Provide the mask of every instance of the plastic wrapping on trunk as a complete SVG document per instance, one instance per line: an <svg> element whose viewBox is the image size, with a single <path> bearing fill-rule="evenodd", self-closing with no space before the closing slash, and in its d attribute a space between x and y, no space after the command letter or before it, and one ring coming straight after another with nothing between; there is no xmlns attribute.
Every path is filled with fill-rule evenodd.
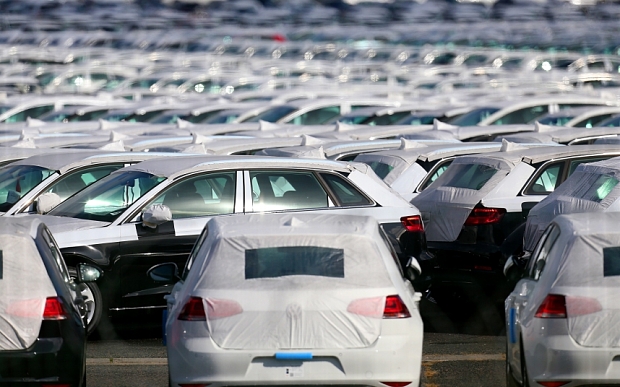
<svg viewBox="0 0 620 387"><path fill-rule="evenodd" d="M532 251L546 228L556 216L562 214L588 212L603 212L609 209L611 204L615 202L620 196L620 157L592 163L579 165L574 173L570 176L552 193L532 208L528 215L524 237L524 250Z"/></svg>
<svg viewBox="0 0 620 387"><path fill-rule="evenodd" d="M457 239L466 220L474 207L511 171L514 166L512 162L506 160L476 156L457 157L441 176L410 202L422 212L426 235L428 241L451 242Z"/></svg>
<svg viewBox="0 0 620 387"><path fill-rule="evenodd" d="M14 235L9 235L0 231L0 350L21 350L29 348L38 337L47 297L57 296L55 290L34 242L30 235L20 235L19 230L13 230Z"/></svg>
<svg viewBox="0 0 620 387"><path fill-rule="evenodd" d="M369 165L378 176L381 177L386 184L390 185L411 165L404 160L404 159L388 155L374 154L371 153L367 154L361 154L356 156L355 161L364 163Z"/></svg>
<svg viewBox="0 0 620 387"><path fill-rule="evenodd" d="M620 347L620 299L618 295L620 288L620 232L617 227L620 221L620 214L610 213L599 216L591 216L587 214L575 215L568 217L562 216L558 218L558 223L573 223L568 227L563 227L557 242L558 248L553 248L547 260L552 267L549 271L545 267L540 282L549 282L550 288L549 293L565 294L569 335L582 347ZM545 276L545 270L553 275Z"/></svg>
<svg viewBox="0 0 620 387"><path fill-rule="evenodd" d="M385 297L394 293L393 276L385 264L394 260L387 245L375 242L381 240L378 223L374 219L365 217L299 214L277 214L268 216L272 225L266 226L264 214L239 217L215 218L208 223L208 235L197 254L191 270L184 285L185 297L197 296L202 298L206 316L206 324L212 339L219 347L227 349L295 349L330 348L364 348L376 341L380 334ZM178 314L181 306L176 305L171 315ZM248 227L253 229L248 236Z"/></svg>

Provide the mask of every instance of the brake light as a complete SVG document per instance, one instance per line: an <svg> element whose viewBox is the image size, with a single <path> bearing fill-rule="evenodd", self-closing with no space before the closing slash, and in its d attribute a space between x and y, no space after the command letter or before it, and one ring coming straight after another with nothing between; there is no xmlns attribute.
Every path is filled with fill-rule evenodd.
<svg viewBox="0 0 620 387"><path fill-rule="evenodd" d="M401 222L407 231L412 232L424 232L424 228L422 220L420 216L421 215L414 215L410 216L400 217Z"/></svg>
<svg viewBox="0 0 620 387"><path fill-rule="evenodd" d="M206 316L203 303L203 299L199 297L191 297L186 303L183 307L178 317L178 320L191 321L206 321Z"/></svg>
<svg viewBox="0 0 620 387"><path fill-rule="evenodd" d="M379 382L390 387L403 387L408 385L412 383L413 382Z"/></svg>
<svg viewBox="0 0 620 387"><path fill-rule="evenodd" d="M537 310L535 317L540 318L567 318L566 301L564 295L549 294L543 301Z"/></svg>
<svg viewBox="0 0 620 387"><path fill-rule="evenodd" d="M368 298L355 300L351 302L347 308L347 312L367 317L382 318L384 313L385 306L384 297L375 297L373 298Z"/></svg>
<svg viewBox="0 0 620 387"><path fill-rule="evenodd" d="M500 222L506 212L506 210L502 208L495 208L475 207L471 212L465 222L466 226L494 224Z"/></svg>
<svg viewBox="0 0 620 387"><path fill-rule="evenodd" d="M67 318L64 308L61 301L58 297L48 297L44 308L43 317L44 320L62 320Z"/></svg>
<svg viewBox="0 0 620 387"><path fill-rule="evenodd" d="M214 299L206 298L207 308L207 315L211 320L216 319L230 317L239 314L243 312L241 305L237 302L233 300L218 299Z"/></svg>
<svg viewBox="0 0 620 387"><path fill-rule="evenodd" d="M385 305L383 314L383 318L386 319L407 318L411 317L410 313L400 297L401 296L395 295L391 295L386 297Z"/></svg>
<svg viewBox="0 0 620 387"><path fill-rule="evenodd" d="M574 316L580 316L594 313L602 311L602 307L598 300L593 298L576 296L565 296L566 304L567 316L573 317Z"/></svg>
<svg viewBox="0 0 620 387"><path fill-rule="evenodd" d="M546 387L561 387L571 382L569 381L536 381L536 383Z"/></svg>

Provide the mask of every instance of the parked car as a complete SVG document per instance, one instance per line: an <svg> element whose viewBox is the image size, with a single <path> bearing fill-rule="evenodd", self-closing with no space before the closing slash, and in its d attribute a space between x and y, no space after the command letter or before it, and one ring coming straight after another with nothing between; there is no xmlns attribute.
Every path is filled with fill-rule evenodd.
<svg viewBox="0 0 620 387"><path fill-rule="evenodd" d="M59 242L68 265L72 267L81 262L89 262L104 270L105 276L92 287L98 312L88 325L90 330L97 326L102 316L107 319L108 312L140 310L165 306L162 297L171 289L153 282L144 275L146 269L158 263L172 261L183 266L191 249L207 220L214 216L284 211L366 215L375 217L393 244L403 264L412 256L419 258L425 251L424 233L418 210L392 191L365 164L308 159L290 159L253 156L189 156L176 158L174 162L150 160L116 171L68 199L43 217ZM170 216L153 220L152 205L165 205Z"/></svg>
<svg viewBox="0 0 620 387"><path fill-rule="evenodd" d="M417 304L420 296L406 279L394 251L375 219L367 217L305 213L237 216L213 218L206 226L183 271L181 279L168 299L170 309L166 325L169 372L171 385L204 384L212 385L269 383L273 385L287 385L291 383L334 384L361 384L373 386L418 386L420 381L423 327ZM164 264L150 270L151 278L175 281L176 264Z"/></svg>
<svg viewBox="0 0 620 387"><path fill-rule="evenodd" d="M94 280L102 273L95 268L87 265L77 265L76 278L72 279L55 241L47 227L36 218L0 218L0 245L2 249L0 256L0 385L44 385L85 386L86 333L83 319L84 301L78 289L84 282Z"/></svg>
<svg viewBox="0 0 620 387"><path fill-rule="evenodd" d="M601 213L595 215L583 213L557 216L545 231L535 249L526 269L526 277L519 281L505 301L506 332L506 370L508 386L527 385L559 386L580 385L614 385L620 383L620 378L614 371L620 341L619 332L616 328L619 315L620 305L616 295L618 291L620 240L617 225L620 220L620 213Z"/></svg>
<svg viewBox="0 0 620 387"><path fill-rule="evenodd" d="M505 147L505 151L478 155L457 157L440 177L411 201L422 213L429 250L435 254L436 279L442 273L451 274L456 270L460 276L468 280L472 277L487 288L487 292L495 297L498 302L506 297L505 280L501 274L507 256L517 247L510 244L519 239L513 235L522 235L527 213L534 205L551 193L581 164L606 159L620 155L620 148L614 145L578 145L569 147L561 146L526 149Z"/></svg>

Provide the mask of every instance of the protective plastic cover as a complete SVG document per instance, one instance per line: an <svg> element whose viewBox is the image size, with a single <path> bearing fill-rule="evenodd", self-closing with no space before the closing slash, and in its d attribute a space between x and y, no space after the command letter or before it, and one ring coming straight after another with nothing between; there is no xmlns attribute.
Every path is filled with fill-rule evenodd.
<svg viewBox="0 0 620 387"><path fill-rule="evenodd" d="M528 215L524 237L524 250L532 251L546 228L557 215L563 214L587 212L606 212L610 207L620 196L620 157L606 160L579 165L573 174L566 179L557 189L532 208Z"/></svg>
<svg viewBox="0 0 620 387"><path fill-rule="evenodd" d="M513 160L480 156L463 156L455 159L445 172L426 189L410 202L420 210L424 222L427 240L432 241L451 242L457 239L466 220L474 207L515 167Z"/></svg>
<svg viewBox="0 0 620 387"><path fill-rule="evenodd" d="M550 293L563 294L566 298L568 329L570 336L580 345L586 347L620 347L620 299L618 295L620 288L620 233L617 226L620 222L620 213L609 213L595 216L584 214L558 217L556 221L560 224L561 232L555 244L558 248L553 247L547 260L551 267L543 270L540 280ZM545 275L547 271L552 275Z"/></svg>
<svg viewBox="0 0 620 387"><path fill-rule="evenodd" d="M38 336L43 317L43 313L47 297L52 297L57 295L28 228L24 227L16 227L10 230L0 226L0 350L21 350L29 348L34 342Z"/></svg>
<svg viewBox="0 0 620 387"><path fill-rule="evenodd" d="M381 333L381 324L386 295L394 294L395 263L389 272L385 262L395 262L388 248L381 240L377 220L367 217L304 214L264 214L239 217L220 217L211 219L207 225L208 235L201 246L183 289L186 294L179 299L186 299L189 295L202 297L206 313L208 329L214 342L220 347L228 349L301 349L324 348L362 348L371 345ZM170 317L176 316L181 306L177 304Z"/></svg>

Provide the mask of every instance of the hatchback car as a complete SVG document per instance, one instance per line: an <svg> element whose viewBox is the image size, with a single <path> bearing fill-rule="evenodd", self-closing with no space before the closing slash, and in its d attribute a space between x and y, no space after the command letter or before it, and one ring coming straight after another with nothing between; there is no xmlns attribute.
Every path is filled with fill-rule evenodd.
<svg viewBox="0 0 620 387"><path fill-rule="evenodd" d="M595 216L585 213L557 216L543 234L528 264L526 277L519 281L514 290L505 301L506 333L507 344L506 367L508 386L522 385L563 386L608 386L620 384L620 375L617 370L620 353L620 331L616 328L620 319L620 303L617 296L620 285L620 234L617 227L620 217L619 213L602 213Z"/></svg>
<svg viewBox="0 0 620 387"><path fill-rule="evenodd" d="M286 211L303 212L308 211L372 216L378 220L404 264L411 256L420 257L425 251L424 233L418 210L392 191L364 164L322 160L273 158L254 156L189 156L176 158L175 162L150 160L116 171L63 202L43 217L59 242L68 265L72 267L80 262L92 263L104 270L106 275L94 285L101 289L93 289L97 311L89 325L91 331L109 311L141 311L164 306L163 297L171 288L154 282L145 276L146 269L158 263L172 261L182 267L207 220L214 216ZM154 205L167 206L170 216L153 220L149 208Z"/></svg>
<svg viewBox="0 0 620 387"><path fill-rule="evenodd" d="M85 361L86 333L83 318L83 299L77 288L81 282L95 280L101 273L91 266L81 265L77 267L77 280L72 280L56 243L47 227L36 218L0 218L0 385L24 385L85 386Z"/></svg>
<svg viewBox="0 0 620 387"><path fill-rule="evenodd" d="M166 326L169 373L172 386L223 385L252 385L266 383L274 385L307 384L360 384L379 387L417 386L420 380L423 328L417 304L420 296L405 278L395 253L376 220L369 217L317 214L271 214L213 218L209 221L184 270L182 278L169 298L171 303ZM174 266L164 264L151 270L150 274L156 278L158 270L174 274Z"/></svg>

